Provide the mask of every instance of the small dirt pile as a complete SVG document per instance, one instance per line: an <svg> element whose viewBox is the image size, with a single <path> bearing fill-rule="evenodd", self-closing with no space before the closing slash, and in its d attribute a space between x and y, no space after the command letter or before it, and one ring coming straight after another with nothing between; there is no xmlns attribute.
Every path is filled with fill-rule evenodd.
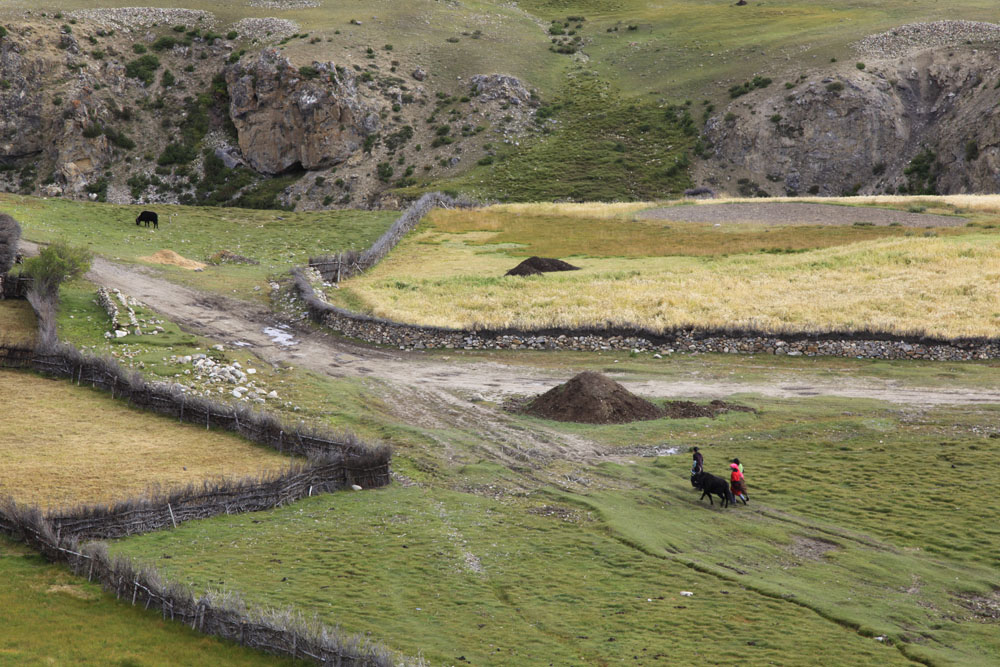
<svg viewBox="0 0 1000 667"><path fill-rule="evenodd" d="M618 383L598 373L587 371L537 397L524 408L524 413L558 421L601 424L614 424L656 419L663 415L659 407L631 393Z"/></svg>
<svg viewBox="0 0 1000 667"><path fill-rule="evenodd" d="M140 260L152 263L176 266L187 269L194 270L203 269L206 265L200 262L186 258L169 249L164 249L158 251L151 256L139 257Z"/></svg>
<svg viewBox="0 0 1000 667"><path fill-rule="evenodd" d="M729 403L719 400L713 400L707 406L688 401L669 401L664 404L663 416L676 419L683 418L701 418L706 417L713 418L720 414L732 411L745 412L755 412L754 408Z"/></svg>
<svg viewBox="0 0 1000 667"><path fill-rule="evenodd" d="M545 272L549 272L579 270L580 268L558 259L537 257L533 256L523 261L515 267L508 271L505 275L512 276L519 276L538 275Z"/></svg>

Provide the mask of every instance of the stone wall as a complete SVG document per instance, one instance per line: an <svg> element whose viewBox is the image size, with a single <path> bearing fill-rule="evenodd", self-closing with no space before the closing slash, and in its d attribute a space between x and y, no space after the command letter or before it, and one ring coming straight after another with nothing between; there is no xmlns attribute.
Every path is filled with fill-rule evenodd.
<svg viewBox="0 0 1000 667"><path fill-rule="evenodd" d="M295 283L315 321L346 336L373 344L408 349L449 349L482 350L501 349L598 351L603 350L622 350L664 355L679 353L767 354L781 356L826 356L883 359L919 359L941 361L964 361L1000 358L1000 339L939 340L926 338L868 334L765 334L749 332L716 332L681 329L659 333L637 330L600 329L515 331L457 330L415 326L356 314L333 306L319 299L305 277L297 271Z"/></svg>

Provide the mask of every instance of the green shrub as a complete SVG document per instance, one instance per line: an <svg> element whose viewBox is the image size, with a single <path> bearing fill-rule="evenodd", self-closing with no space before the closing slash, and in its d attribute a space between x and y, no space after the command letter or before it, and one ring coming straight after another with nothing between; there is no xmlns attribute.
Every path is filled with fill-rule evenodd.
<svg viewBox="0 0 1000 667"><path fill-rule="evenodd" d="M859 70L864 70L866 66L865 63L861 62L857 62L855 67Z"/></svg>
<svg viewBox="0 0 1000 667"><path fill-rule="evenodd" d="M232 30L227 33L226 38L229 40L235 40L238 36L238 34L236 30Z"/></svg>
<svg viewBox="0 0 1000 667"><path fill-rule="evenodd" d="M140 43L133 43L132 48L133 52L137 54L146 54L147 50L146 46Z"/></svg>
<svg viewBox="0 0 1000 667"><path fill-rule="evenodd" d="M970 138L965 144L965 157L966 161L973 161L979 157L979 149L978 145L976 141Z"/></svg>
<svg viewBox="0 0 1000 667"><path fill-rule="evenodd" d="M83 274L89 269L92 258L91 252L83 247L71 246L62 241L56 241L42 249L36 257L25 260L23 272L32 278L34 287L40 293L53 296L58 293L59 285L66 280L71 280Z"/></svg>
<svg viewBox="0 0 1000 667"><path fill-rule="evenodd" d="M773 114L769 119L772 123L777 124L782 120L782 116L779 114Z"/></svg>
<svg viewBox="0 0 1000 667"><path fill-rule="evenodd" d="M309 66L301 66L298 71L300 75L304 78L309 79L313 79L319 76L320 72L315 67Z"/></svg>
<svg viewBox="0 0 1000 667"><path fill-rule="evenodd" d="M139 79L147 85L152 84L155 71L160 67L160 63L157 57L151 54L147 54L126 63L125 70L126 76Z"/></svg>
<svg viewBox="0 0 1000 667"><path fill-rule="evenodd" d="M168 50L174 48L179 42L177 39L171 36L162 36L155 40L151 46L154 51L158 51Z"/></svg>
<svg viewBox="0 0 1000 667"><path fill-rule="evenodd" d="M166 88L172 86L177 82L174 76L169 70L165 70L161 76L161 85Z"/></svg>
<svg viewBox="0 0 1000 667"><path fill-rule="evenodd" d="M834 81L826 84L826 90L830 92L838 92L844 89L844 85L841 81Z"/></svg>
<svg viewBox="0 0 1000 667"><path fill-rule="evenodd" d="M1 26L0 27L0 38L1 38L5 37L8 33L5 27Z"/></svg>
<svg viewBox="0 0 1000 667"><path fill-rule="evenodd" d="M382 162L377 165L377 174L380 180L384 181L388 181L392 176L394 172L392 165L387 162Z"/></svg>
<svg viewBox="0 0 1000 667"><path fill-rule="evenodd" d="M157 161L159 165L164 166L175 164L184 164L193 160L196 156L196 152L193 146L175 142L167 145L159 157Z"/></svg>

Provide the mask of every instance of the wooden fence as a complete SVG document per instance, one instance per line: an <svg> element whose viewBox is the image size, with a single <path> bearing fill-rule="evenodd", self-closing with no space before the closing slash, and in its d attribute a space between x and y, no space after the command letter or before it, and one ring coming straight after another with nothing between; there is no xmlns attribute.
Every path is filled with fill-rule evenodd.
<svg viewBox="0 0 1000 667"><path fill-rule="evenodd" d="M159 609L163 618L187 624L193 629L276 655L309 660L319 664L346 667L391 667L395 665L422 665L422 661L403 658L362 636L348 636L316 623L308 623L301 616L288 612L250 611L237 596L196 595L186 586L163 581L154 570L140 567L127 558L109 556L105 546L99 543L82 545L74 538L59 537L52 524L37 509L21 507L8 500L0 505L0 530L25 542L53 561L65 563L78 575L100 583L105 590L113 591L117 598L148 609Z"/></svg>
<svg viewBox="0 0 1000 667"><path fill-rule="evenodd" d="M21 275L0 274L0 299L25 299L30 285L31 281L27 276Z"/></svg>

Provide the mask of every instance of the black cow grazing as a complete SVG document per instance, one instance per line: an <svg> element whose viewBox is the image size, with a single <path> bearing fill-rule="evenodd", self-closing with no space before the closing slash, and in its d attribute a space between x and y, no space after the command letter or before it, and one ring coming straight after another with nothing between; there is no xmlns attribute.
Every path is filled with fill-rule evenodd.
<svg viewBox="0 0 1000 667"><path fill-rule="evenodd" d="M145 227L149 227L150 222L152 222L154 230L158 228L158 217L155 212L143 210L136 219L136 224L137 226L145 222Z"/></svg>
<svg viewBox="0 0 1000 667"><path fill-rule="evenodd" d="M729 504L735 504L735 499L730 489L729 481L711 474L703 471L696 479L695 487L702 490L703 493L699 500L703 500L706 496L710 499L710 504L714 505L712 498L712 494L720 496L722 507L728 507Z"/></svg>

